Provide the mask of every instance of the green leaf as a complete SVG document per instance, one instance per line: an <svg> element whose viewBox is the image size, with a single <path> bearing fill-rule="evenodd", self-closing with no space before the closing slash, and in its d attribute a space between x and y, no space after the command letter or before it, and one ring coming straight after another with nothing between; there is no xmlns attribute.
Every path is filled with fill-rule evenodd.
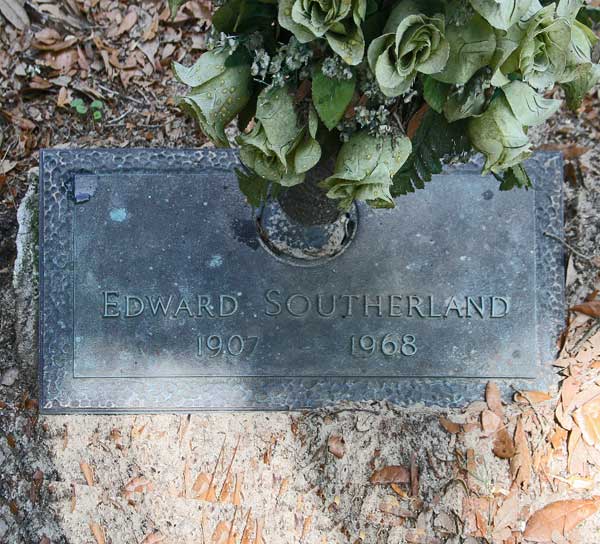
<svg viewBox="0 0 600 544"><path fill-rule="evenodd" d="M354 76L351 80L329 78L322 73L321 66L319 65L314 69L312 84L312 99L316 110L320 118L329 130L335 128L342 118L354 94L356 82Z"/></svg>
<svg viewBox="0 0 600 544"><path fill-rule="evenodd" d="M254 208L260 207L262 203L266 201L270 182L248 169L244 168L235 169L238 180L240 190L246 197L250 205Z"/></svg>
<svg viewBox="0 0 600 544"><path fill-rule="evenodd" d="M561 100L546 99L528 84L516 80L502 88L508 102L513 112L522 124L526 126L532 126L540 124L544 122L560 108Z"/></svg>
<svg viewBox="0 0 600 544"><path fill-rule="evenodd" d="M70 104L71 106L72 107L76 109L77 107L82 106L84 105L84 101L80 98L75 98L77 99L72 100Z"/></svg>
<svg viewBox="0 0 600 544"><path fill-rule="evenodd" d="M595 24L600 23L600 7L585 6L587 7L582 8L578 14L577 19L581 22L591 28Z"/></svg>
<svg viewBox="0 0 600 544"><path fill-rule="evenodd" d="M246 33L258 30L266 30L270 28L273 21L277 18L276 6L271 3L265 2L258 0L229 0L216 10L213 16L212 22L215 28L221 32L230 33Z"/></svg>
<svg viewBox="0 0 600 544"><path fill-rule="evenodd" d="M441 113L451 88L448 84L438 81L429 76L425 75L423 79L423 87L424 99L432 109L439 113Z"/></svg>
<svg viewBox="0 0 600 544"><path fill-rule="evenodd" d="M102 119L102 115L101 111L97 110L94 110L92 115L94 120L98 121Z"/></svg>
<svg viewBox="0 0 600 544"><path fill-rule="evenodd" d="M449 157L463 159L472 148L467 133L466 122L460 121L453 123L448 123L444 116L430 109L425 114L421 123L412 140L412 152L406 161L394 177L391 192L393 196L404 195L425 187L425 182L430 181L433 175L441 173L443 168L442 160Z"/></svg>
<svg viewBox="0 0 600 544"><path fill-rule="evenodd" d="M526 170L522 164L518 164L509 168L502 174L492 173L500 183L499 189L502 191L510 190L516 187L528 189L528 188L532 187L532 182Z"/></svg>
<svg viewBox="0 0 600 544"><path fill-rule="evenodd" d="M318 114L317 114L313 104L310 104L309 109L308 121L309 133L313 137L311 138L316 138L317 136L318 127L319 123L318 118Z"/></svg>
<svg viewBox="0 0 600 544"><path fill-rule="evenodd" d="M177 14L179 7L187 0L168 0L168 4L170 9L171 17L174 18Z"/></svg>
<svg viewBox="0 0 600 544"><path fill-rule="evenodd" d="M224 131L225 126L246 106L252 94L252 82L250 64L245 51L237 51L230 55L227 51L216 49L205 52L194 65L188 68L177 63L172 64L176 77L183 83L192 87L190 94L180 99L180 105L189 111L197 120L202 131L217 145L228 146L228 141Z"/></svg>
<svg viewBox="0 0 600 544"><path fill-rule="evenodd" d="M76 111L81 115L83 115L87 113L88 109L85 105L82 104L80 105L75 106Z"/></svg>
<svg viewBox="0 0 600 544"><path fill-rule="evenodd" d="M188 67L176 62L172 64L174 74L179 81L184 84L191 87L197 87L222 74L225 70L225 63L229 55L227 51L219 50L205 52L192 66Z"/></svg>
<svg viewBox="0 0 600 544"><path fill-rule="evenodd" d="M94 100L90 105L90 107L91 109L102 110L104 106L103 102L99 100Z"/></svg>

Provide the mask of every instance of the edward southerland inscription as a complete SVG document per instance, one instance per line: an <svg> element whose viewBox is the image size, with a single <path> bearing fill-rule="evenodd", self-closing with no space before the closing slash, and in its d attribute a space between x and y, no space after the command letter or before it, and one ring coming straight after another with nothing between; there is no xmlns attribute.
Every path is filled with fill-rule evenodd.
<svg viewBox="0 0 600 544"><path fill-rule="evenodd" d="M400 317L443 318L453 317L466 318L476 317L483 318L502 318L508 315L510 307L509 297L501 296L452 296L444 301L437 301L433 295L426 296L389 294L385 295L350 294L328 295L321 294L309 295L298 293L285 294L277 289L269 289L264 295L265 308L263 314L273 317L286 313L294 317L306 317L312 313L325 318L350 317L356 312L365 317ZM239 308L238 298L234 295L198 295L188 298L171 295L159 296L121 294L117 291L103 291L103 318L125 317L129 318L138 317L143 315L200 318L230 317L235 315Z"/></svg>
<svg viewBox="0 0 600 544"><path fill-rule="evenodd" d="M390 294L386 295L348 294L331 295L293 293L286 295L277 289L269 289L264 295L264 315L274 318L283 314L301 319L313 315L326 319L345 318L357 314L363 317L414 318L446 319L451 318L501 319L506 317L510 310L510 298L504 296L450 297L441 303L432 295L427 296ZM103 318L122 318L129 319L142 317L187 318L203 318L208 319L233 317L239 312L240 304L237 296L225 294L215 295L198 294L189 298L172 295L162 296L121 294L117 291L103 291ZM382 354L388 356L396 355L413 356L418 352L416 335L410 333L398 334L389 333L379 342L374 335L351 335L350 340L350 352L354 356L372 353L379 348ZM198 357L218 355L224 353L235 356L254 353L260 341L258 336L244 337L236 333L224 339L220 334L198 335L195 343Z"/></svg>

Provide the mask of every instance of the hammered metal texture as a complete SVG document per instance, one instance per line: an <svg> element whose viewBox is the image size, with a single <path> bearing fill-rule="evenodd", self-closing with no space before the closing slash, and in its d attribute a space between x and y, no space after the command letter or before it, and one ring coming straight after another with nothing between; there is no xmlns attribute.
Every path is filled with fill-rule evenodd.
<svg viewBox="0 0 600 544"><path fill-rule="evenodd" d="M226 378L204 377L146 379L140 378L116 379L74 378L74 301L73 268L74 176L129 173L154 175L169 171L192 172L214 169L230 175L238 163L235 152L227 150L122 149L68 150L42 150L41 157L40 212L40 353L41 407L44 412L121 412L259 409L274 410L318 407L341 401L385 400L404 405L419 403L444 406L460 406L481 397L487 378L380 378L308 377L291 379L264 377ZM564 323L564 269L562 245L544 233L563 238L562 161L558 154L540 153L526 164L534 179L535 217L535 304L531 318L536 320L538 355L533 379L499 380L507 395L513 386L518 389L544 388L554 380L550 363L555 354L556 341ZM479 169L479 163L447 167L447 174L475 174ZM327 366L327 358L336 356L327 354L322 365Z"/></svg>

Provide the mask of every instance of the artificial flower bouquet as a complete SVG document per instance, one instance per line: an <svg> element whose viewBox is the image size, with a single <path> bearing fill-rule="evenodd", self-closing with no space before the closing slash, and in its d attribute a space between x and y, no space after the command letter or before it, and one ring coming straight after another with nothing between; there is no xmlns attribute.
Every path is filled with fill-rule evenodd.
<svg viewBox="0 0 600 544"><path fill-rule="evenodd" d="M527 128L543 122L561 106L562 96L573 109L600 79L600 67L593 62L592 9L581 0L559 0L557 4L532 0L366 0L226 0L214 13L208 49L191 68L176 63L173 70L180 81L192 88L180 103L193 113L205 135L221 147L236 142L244 168L238 172L241 188L254 205L271 190L303 184L308 173L324 160L331 159L330 172L318 184L346 210L356 198L378 207L394 207L394 197L414 191L441 171L443 162L466 159L476 150L485 156L484 174L492 173L501 181L501 190L531 184L521 162L531 154ZM225 130L236 119L237 137ZM550 95L557 84L563 91Z"/></svg>

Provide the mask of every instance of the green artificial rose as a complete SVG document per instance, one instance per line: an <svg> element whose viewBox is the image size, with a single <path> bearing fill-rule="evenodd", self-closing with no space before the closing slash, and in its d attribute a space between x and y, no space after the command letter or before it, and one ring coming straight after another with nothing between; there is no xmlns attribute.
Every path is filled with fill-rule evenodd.
<svg viewBox="0 0 600 544"><path fill-rule="evenodd" d="M548 99L539 94L533 87L521 81L515 80L502 88L503 95L494 98L486 111L478 117L472 118L469 122L468 131L473 147L485 155L486 159L484 173L492 172L498 174L513 166L517 165L530 155L530 145L524 127L534 126L544 122L560 108L561 100Z"/></svg>
<svg viewBox="0 0 600 544"><path fill-rule="evenodd" d="M507 100L504 96L499 96L493 100L488 108L481 116L473 118L469 121L468 130L470 139L474 148L482 153L486 157L483 173L487 174L491 172L498 174L510 167L518 164L530 155L530 143L521 123L513 113Z"/></svg>
<svg viewBox="0 0 600 544"><path fill-rule="evenodd" d="M310 109L308 127L299 127L292 97L286 87L265 89L261 92L258 98L255 118L256 122L251 132L237 137L240 148L240 159L244 165L264 179L286 186L292 186L303 182L306 172L318 163L321 155L320 144L315 140L318 123L314 110Z"/></svg>
<svg viewBox="0 0 600 544"><path fill-rule="evenodd" d="M449 55L449 44L445 37L445 21L442 15L428 17L419 13L415 5L411 0L402 2L394 8L384 29L385 34L373 40L368 50L368 62L383 93L387 96L399 96L410 88L418 72L426 74L434 74L444 69Z"/></svg>
<svg viewBox="0 0 600 544"><path fill-rule="evenodd" d="M252 89L251 66L245 54L239 53L230 54L223 50L206 51L195 64L189 68L174 62L173 67L176 77L183 83L192 87L190 94L180 99L181 104L189 109L198 121L201 129L207 137L217 145L229 146L224 130L227 125L245 106L249 100Z"/></svg>
<svg viewBox="0 0 600 544"><path fill-rule="evenodd" d="M348 141L344 143L337 156L334 173L320 184L329 191L327 195L331 198L340 200L340 208L347 209L355 199L364 200L377 207L394 207L394 201L390 191L394 175L404 163L410 154L412 148L411 141L405 136L395 138L390 135L380 137L371 135L366 131L361 131L353 134Z"/></svg>
<svg viewBox="0 0 600 544"><path fill-rule="evenodd" d="M365 42L361 26L365 18L367 0L280 0L278 20L280 25L290 31L300 42L305 43L320 38L325 38L330 46L347 64L354 65L359 64L363 58Z"/></svg>
<svg viewBox="0 0 600 544"><path fill-rule="evenodd" d="M479 15L475 13L465 25L449 25L446 30L446 35L450 48L448 60L443 70L432 76L439 81L456 85L464 85L482 68L489 65L495 53L497 43L495 30Z"/></svg>
<svg viewBox="0 0 600 544"><path fill-rule="evenodd" d="M518 71L522 74L522 79L538 89L545 89L563 79L569 56L571 40L571 22L565 17L556 17L556 6L552 4L541 9L536 13L525 23L524 30L517 49L511 55L502 68L503 73Z"/></svg>

